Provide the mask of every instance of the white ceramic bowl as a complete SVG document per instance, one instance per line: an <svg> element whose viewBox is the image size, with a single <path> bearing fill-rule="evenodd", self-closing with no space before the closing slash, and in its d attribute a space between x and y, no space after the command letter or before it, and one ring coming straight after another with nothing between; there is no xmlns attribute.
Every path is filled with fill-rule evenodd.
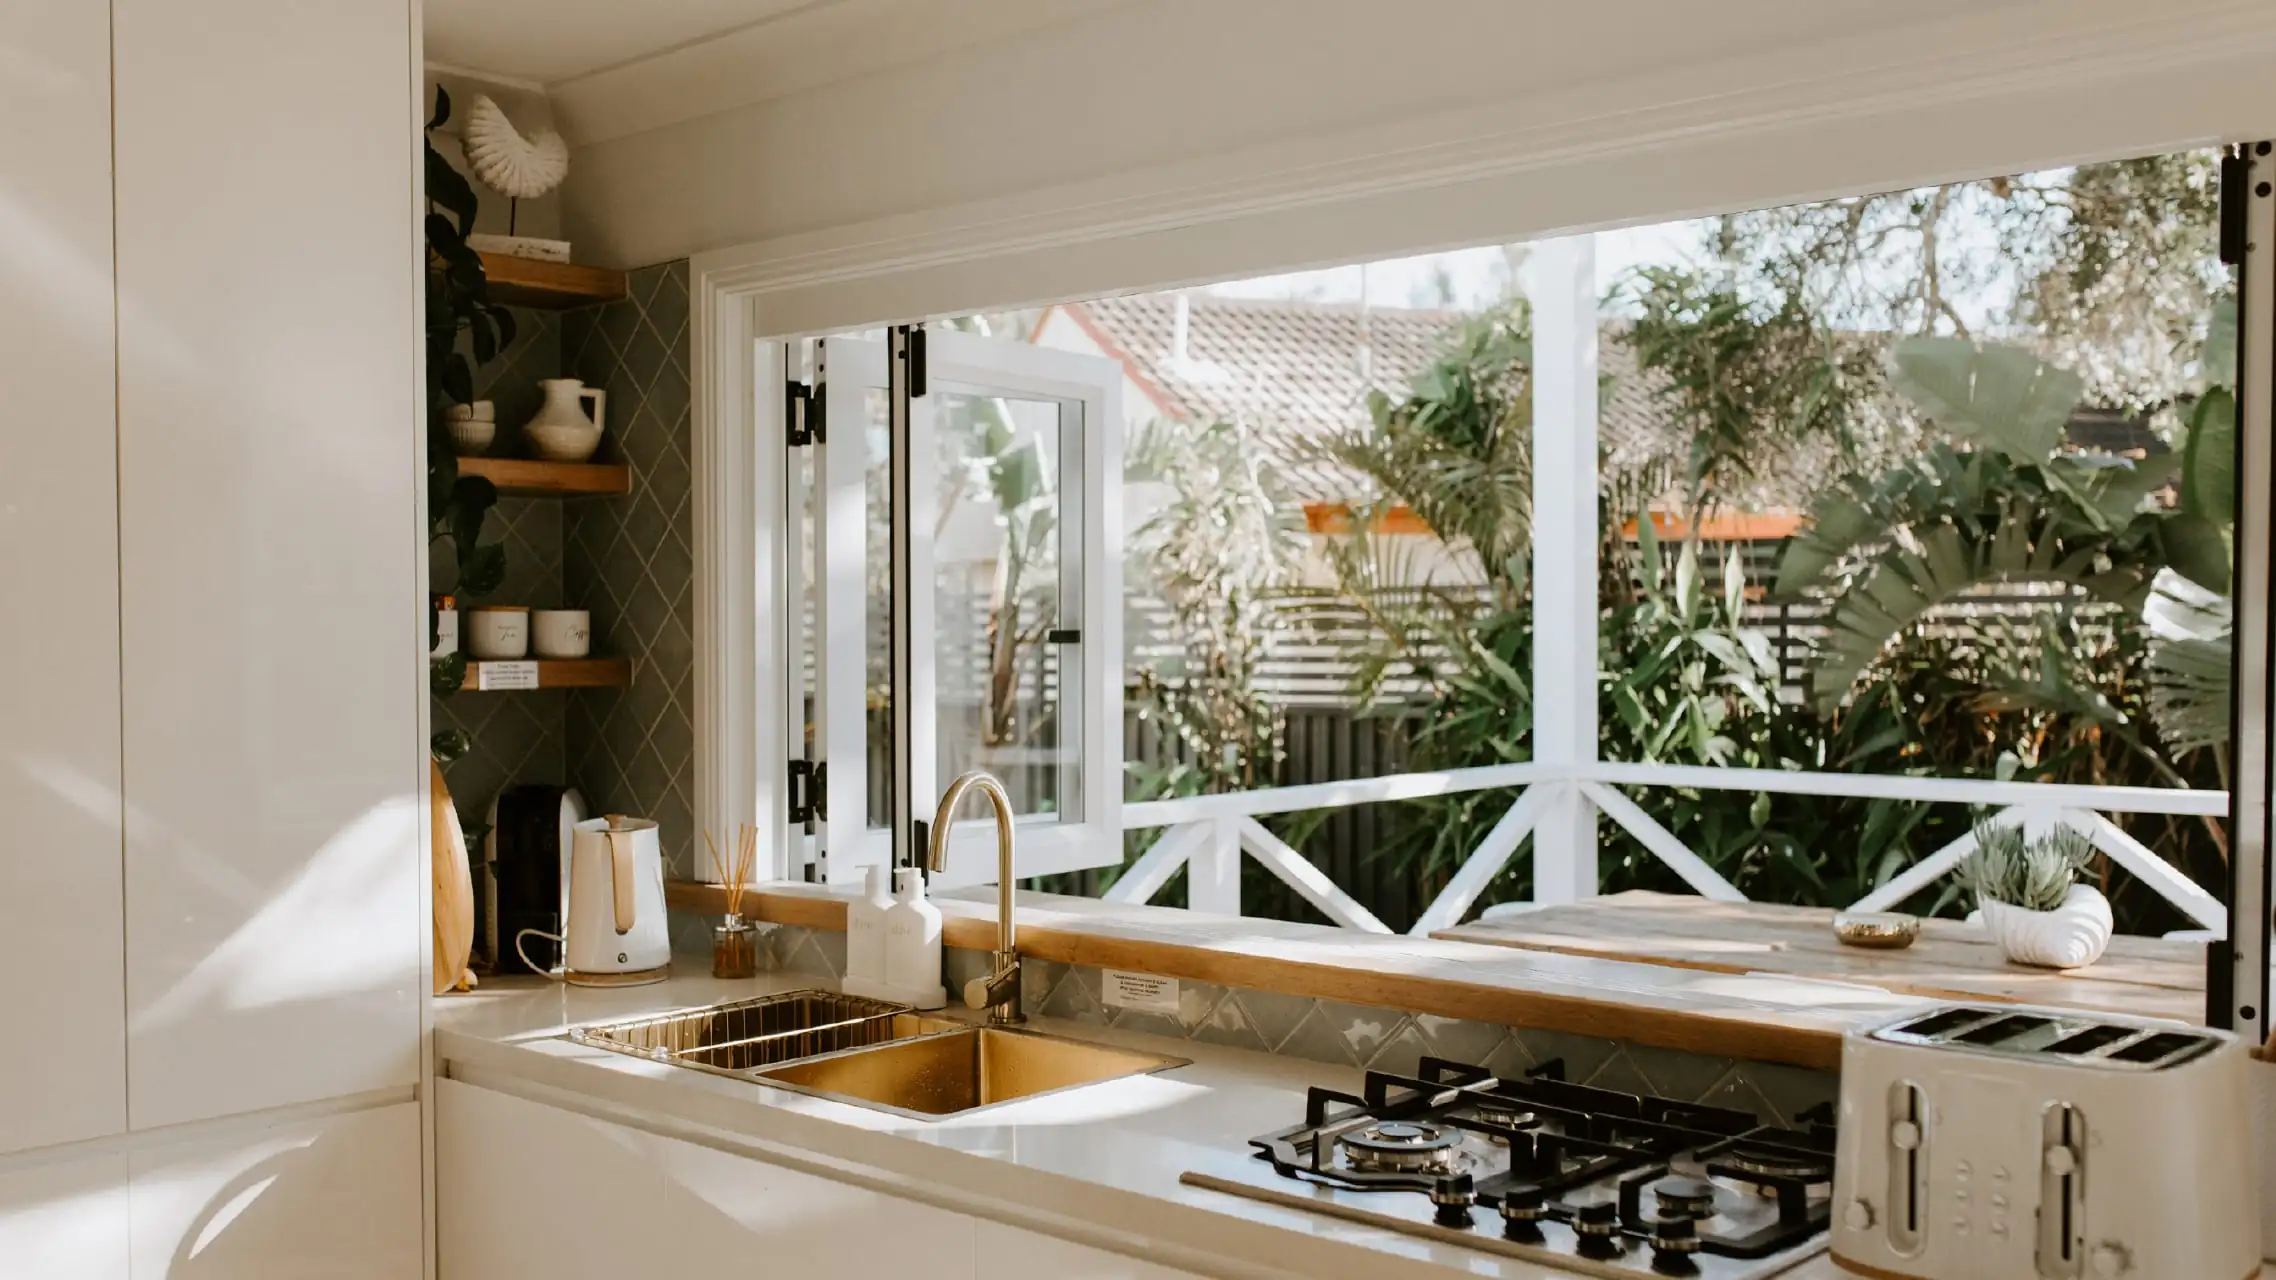
<svg viewBox="0 0 2276 1280"><path fill-rule="evenodd" d="M487 451L495 439L496 425L495 420L454 418L447 424L456 454L462 457L479 456Z"/></svg>
<svg viewBox="0 0 2276 1280"><path fill-rule="evenodd" d="M470 420L488 422L495 422L495 403L491 400L486 399L474 401L470 404L456 404L447 406L446 411L448 418L453 421Z"/></svg>

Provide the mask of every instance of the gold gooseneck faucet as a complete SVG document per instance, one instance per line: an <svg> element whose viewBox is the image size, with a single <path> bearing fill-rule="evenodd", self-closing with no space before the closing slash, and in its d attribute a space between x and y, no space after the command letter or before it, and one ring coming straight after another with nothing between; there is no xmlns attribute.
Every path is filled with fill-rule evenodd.
<svg viewBox="0 0 2276 1280"><path fill-rule="evenodd" d="M1012 1025L1026 1022L1021 1008L1020 959L1015 940L1014 825L1008 794L1000 780L985 771L974 770L956 777L942 795L930 831L928 866L935 875L945 870L948 841L955 810L968 791L977 790L988 798L997 830L999 931L990 974L967 982L963 994L969 1008L988 1008L990 1025Z"/></svg>

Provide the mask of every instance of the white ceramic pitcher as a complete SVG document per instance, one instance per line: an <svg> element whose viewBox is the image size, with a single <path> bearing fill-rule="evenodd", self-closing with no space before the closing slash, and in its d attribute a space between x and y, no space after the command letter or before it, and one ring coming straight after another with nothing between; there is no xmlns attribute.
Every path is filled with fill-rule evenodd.
<svg viewBox="0 0 2276 1280"><path fill-rule="evenodd" d="M585 462L598 450L605 424L606 391L585 386L578 378L541 379L538 384L545 396L536 414L523 427L524 436L541 459L561 462ZM589 400L592 406L589 418L583 404Z"/></svg>
<svg viewBox="0 0 2276 1280"><path fill-rule="evenodd" d="M527 928L516 935L515 948L529 967L543 971L522 950L524 938L534 935L563 943L566 971L557 976L576 986L630 986L662 981L669 973L670 946L661 863L658 823L614 814L577 823L573 828L565 938Z"/></svg>

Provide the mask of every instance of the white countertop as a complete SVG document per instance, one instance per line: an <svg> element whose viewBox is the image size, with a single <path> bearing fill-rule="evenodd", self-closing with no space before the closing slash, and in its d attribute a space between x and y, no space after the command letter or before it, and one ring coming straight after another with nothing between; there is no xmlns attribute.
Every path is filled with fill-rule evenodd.
<svg viewBox="0 0 2276 1280"><path fill-rule="evenodd" d="M1179 1184L1185 1170L1230 1170L1249 1161L1248 1137L1301 1119L1308 1085L1357 1088L1360 1072L1270 1055L1035 1018L1034 1029L1192 1060L1167 1073L1126 1078L934 1121L920 1121L577 1045L558 1037L566 1027L824 984L806 975L770 975L738 983L697 976L626 990L579 989L535 979L495 979L479 992L436 1000L440 1070L451 1077L667 1132L693 1130L749 1148L756 1157L1192 1271L1231 1277L1347 1275L1375 1280L1441 1280L1454 1275L1492 1280L1545 1280L1568 1272ZM1816 1280L1841 1274L1822 1257L1787 1274L1786 1280Z"/></svg>

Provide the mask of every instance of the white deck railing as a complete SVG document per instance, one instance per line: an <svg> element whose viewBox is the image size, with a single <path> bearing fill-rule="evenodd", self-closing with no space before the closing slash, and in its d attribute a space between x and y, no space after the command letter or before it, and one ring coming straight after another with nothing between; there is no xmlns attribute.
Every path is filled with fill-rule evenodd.
<svg viewBox="0 0 2276 1280"><path fill-rule="evenodd" d="M1259 816L1517 787L1511 804L1409 932L1422 936L1460 922L1554 803L1577 798L1632 835L1696 891L1714 900L1745 901L1744 895L1617 787L1676 787L1969 805L1996 808L1995 823L2070 827L2209 932L2226 936L2227 915L2218 899L2108 819L2108 812L2226 817L2230 801L2227 792L1591 761L1574 767L1527 763L1420 773L1127 804L1122 809L1124 829L1168 828L1104 895L1108 900L1143 904L1183 868L1188 872L1189 905L1198 910L1240 914L1240 858L1252 857L1330 919L1341 926L1386 934L1389 928L1314 865L1256 821ZM1954 869L1976 846L1972 831L1941 847L1851 906L1872 911L1895 906Z"/></svg>

